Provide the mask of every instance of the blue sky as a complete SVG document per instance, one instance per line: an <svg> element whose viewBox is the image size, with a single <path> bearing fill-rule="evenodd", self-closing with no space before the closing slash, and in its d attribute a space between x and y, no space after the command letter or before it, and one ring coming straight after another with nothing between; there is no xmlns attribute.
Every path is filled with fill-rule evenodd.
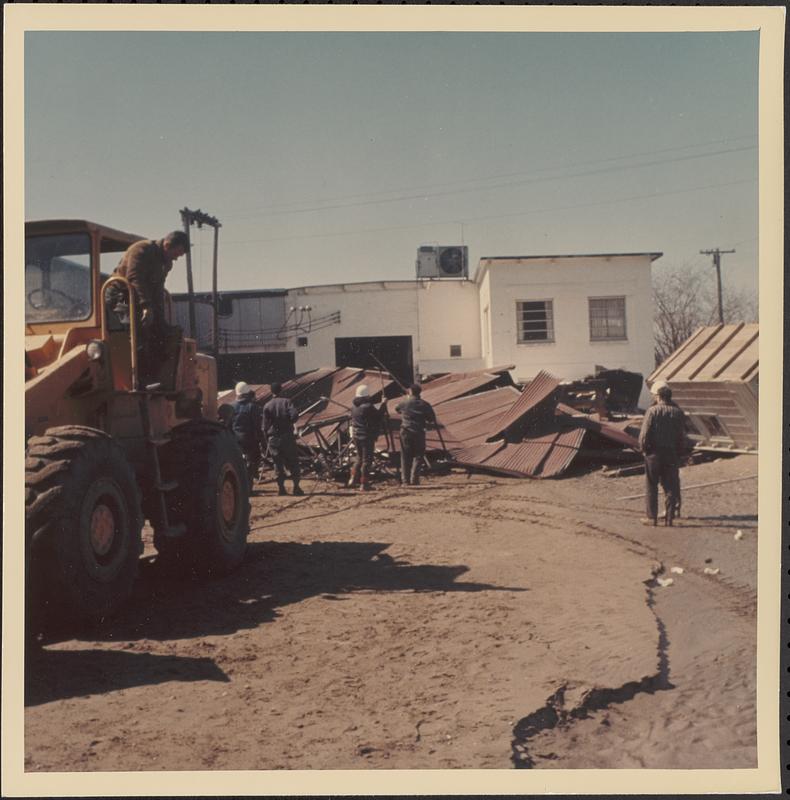
<svg viewBox="0 0 790 800"><path fill-rule="evenodd" d="M180 207L200 208L220 218L220 288L270 288L329 282L412 278L419 244L468 244L472 266L481 256L650 251L666 253L653 267L711 263L698 250L718 247L738 250L723 259L725 281L738 288L757 289L757 141L758 33L285 33L27 32L25 80L26 218L84 217L155 238L180 225ZM195 231L194 267L197 289L210 288L211 231ZM175 292L187 286L183 267L172 272L168 287Z"/></svg>

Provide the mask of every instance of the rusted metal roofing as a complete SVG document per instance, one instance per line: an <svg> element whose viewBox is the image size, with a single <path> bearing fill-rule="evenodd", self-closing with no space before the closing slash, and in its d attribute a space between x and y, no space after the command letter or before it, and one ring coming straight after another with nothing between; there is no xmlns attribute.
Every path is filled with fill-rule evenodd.
<svg viewBox="0 0 790 800"><path fill-rule="evenodd" d="M491 440L504 435L508 430L523 420L525 416L536 409L551 398L559 385L559 380L545 371L541 371L525 388L520 397L495 423L490 430L488 438Z"/></svg>
<svg viewBox="0 0 790 800"><path fill-rule="evenodd" d="M623 428L611 423L600 420L597 416L584 414L565 404L559 402L556 407L557 415L585 429L594 431L612 441L635 450L639 450L638 440L626 432Z"/></svg>
<svg viewBox="0 0 790 800"><path fill-rule="evenodd" d="M751 324L739 323L701 327L658 367L646 380L649 386L659 379L667 382L672 387L675 382L719 382L728 381L747 382L758 376L759 368L759 326L756 322Z"/></svg>
<svg viewBox="0 0 790 800"><path fill-rule="evenodd" d="M498 388L445 402L437 408L437 418L446 428L456 442L458 448L466 448L485 442L490 435L493 425L521 396L517 388L508 386ZM448 444L448 450L456 449Z"/></svg>
<svg viewBox="0 0 790 800"><path fill-rule="evenodd" d="M456 462L463 466L475 467L500 474L522 477L546 478L559 476L568 469L577 455L586 432L582 427L569 430L559 430L526 439L519 443L506 443L502 441L479 445L460 452L456 456Z"/></svg>

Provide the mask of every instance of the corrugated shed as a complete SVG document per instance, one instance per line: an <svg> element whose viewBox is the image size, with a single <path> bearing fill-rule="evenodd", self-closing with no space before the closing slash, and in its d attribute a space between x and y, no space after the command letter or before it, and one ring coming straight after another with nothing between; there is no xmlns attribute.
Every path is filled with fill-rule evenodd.
<svg viewBox="0 0 790 800"><path fill-rule="evenodd" d="M489 440L502 436L512 427L521 422L524 417L550 399L559 386L559 380L545 371L541 371L525 388L520 396L516 401L491 428L488 436Z"/></svg>
<svg viewBox="0 0 790 800"><path fill-rule="evenodd" d="M667 381L673 393L673 399L686 413L694 432L691 438L700 446L756 451L758 444L759 325L739 323L700 328L656 369L647 380L651 387L657 379Z"/></svg>
<svg viewBox="0 0 790 800"><path fill-rule="evenodd" d="M759 325L740 323L705 327L699 329L657 368L647 380L648 386L660 379L669 383L695 381L749 381L759 373Z"/></svg>

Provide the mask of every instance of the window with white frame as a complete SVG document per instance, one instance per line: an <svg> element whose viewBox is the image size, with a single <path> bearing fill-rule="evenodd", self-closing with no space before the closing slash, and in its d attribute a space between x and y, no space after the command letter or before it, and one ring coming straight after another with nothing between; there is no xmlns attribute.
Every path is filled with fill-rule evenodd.
<svg viewBox="0 0 790 800"><path fill-rule="evenodd" d="M517 302L517 341L521 343L554 342L553 300L526 300Z"/></svg>
<svg viewBox="0 0 790 800"><path fill-rule="evenodd" d="M597 298L589 298L590 341L624 340L627 338L626 331L625 297L601 297Z"/></svg>

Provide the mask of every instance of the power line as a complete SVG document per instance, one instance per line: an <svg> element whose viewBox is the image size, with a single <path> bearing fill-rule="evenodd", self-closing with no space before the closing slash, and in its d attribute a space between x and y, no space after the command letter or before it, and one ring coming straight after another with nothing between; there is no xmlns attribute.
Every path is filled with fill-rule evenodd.
<svg viewBox="0 0 790 800"><path fill-rule="evenodd" d="M601 164L696 147L705 146L700 144L625 155L590 161L541 168L519 173L502 173L491 176L431 184L426 186L348 195L329 199L321 204L300 208L292 208L310 201L299 201L283 204L275 204L247 212L226 215L226 218L239 218L255 216L276 216L367 205L372 205L475 191L479 191L534 182L540 182L601 174L708 157L757 149L756 145L746 146L653 161L640 164L627 164L557 176L533 177L542 173L566 169L573 167ZM426 188L446 186L462 186L503 179L524 178L526 180L511 180L488 187L482 186L436 192L425 192ZM418 193L393 197L376 197L380 195L392 194L399 191L414 191ZM352 202L333 202L337 200L352 200L365 197L372 199ZM740 137L732 140L718 140L723 143L751 137Z"/></svg>
<svg viewBox="0 0 790 800"><path fill-rule="evenodd" d="M225 245L289 241L320 238L331 238L410 229L440 225L454 225L526 216L533 214L600 206L605 206L663 196L676 195L711 189L716 189L746 183L754 183L757 179L744 179L735 181L692 187L686 189L631 196L605 201L542 208L510 213L486 216L470 217L459 220L457 216L453 219L405 225L361 229L319 234L307 234L292 236L261 238L242 240L226 240Z"/></svg>

